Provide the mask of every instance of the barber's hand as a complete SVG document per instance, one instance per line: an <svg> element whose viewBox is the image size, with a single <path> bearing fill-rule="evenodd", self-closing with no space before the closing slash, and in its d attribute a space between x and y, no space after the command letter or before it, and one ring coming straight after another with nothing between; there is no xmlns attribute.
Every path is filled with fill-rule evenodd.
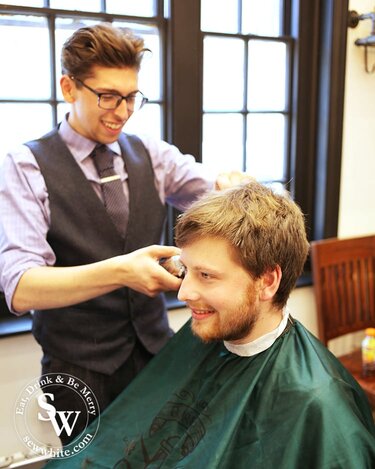
<svg viewBox="0 0 375 469"><path fill-rule="evenodd" d="M215 185L215 190L222 190L227 189L232 187L249 183L255 180L252 176L243 172L237 171L231 171L231 172L219 174L216 180Z"/></svg>
<svg viewBox="0 0 375 469"><path fill-rule="evenodd" d="M180 249L172 246L164 246L154 245L146 247L125 255L116 258L119 263L121 282L123 285L135 290L148 296L153 297L163 291L178 290L182 280L167 272L159 263L159 259L180 254Z"/></svg>

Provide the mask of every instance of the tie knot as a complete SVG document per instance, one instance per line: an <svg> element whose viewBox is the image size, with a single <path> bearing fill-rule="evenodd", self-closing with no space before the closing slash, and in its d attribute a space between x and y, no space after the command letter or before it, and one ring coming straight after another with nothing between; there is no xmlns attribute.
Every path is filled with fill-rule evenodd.
<svg viewBox="0 0 375 469"><path fill-rule="evenodd" d="M106 145L102 144L98 144L94 149L91 155L93 159L96 168L99 174L109 170L113 170L114 165L113 158L113 153Z"/></svg>
<svg viewBox="0 0 375 469"><path fill-rule="evenodd" d="M94 149L94 152L98 151L101 152L106 152L108 149L106 145L101 143L100 143L96 145Z"/></svg>

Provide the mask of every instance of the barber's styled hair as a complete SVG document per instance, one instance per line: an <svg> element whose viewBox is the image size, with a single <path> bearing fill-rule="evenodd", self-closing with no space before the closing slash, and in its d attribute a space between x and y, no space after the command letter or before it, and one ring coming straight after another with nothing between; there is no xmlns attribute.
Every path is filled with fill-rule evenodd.
<svg viewBox="0 0 375 469"><path fill-rule="evenodd" d="M254 181L246 185L219 192L213 192L194 203L177 221L175 232L177 247L183 247L195 241L205 237L218 237L227 241L234 249L239 261L254 279L259 278L263 274L279 265L282 271L282 279L278 290L273 300L273 304L278 307L284 307L297 279L301 273L309 251L309 245L306 234L304 217L299 207L288 194L280 195L264 185Z"/></svg>
<svg viewBox="0 0 375 469"><path fill-rule="evenodd" d="M144 52L147 50L144 46L144 39L133 34L131 30L123 28L115 28L109 23L101 23L93 26L81 28L75 31L71 37L65 42L62 50L61 59L62 73L82 79L89 78L93 66L99 66L117 68L128 67L133 68L139 71Z"/></svg>

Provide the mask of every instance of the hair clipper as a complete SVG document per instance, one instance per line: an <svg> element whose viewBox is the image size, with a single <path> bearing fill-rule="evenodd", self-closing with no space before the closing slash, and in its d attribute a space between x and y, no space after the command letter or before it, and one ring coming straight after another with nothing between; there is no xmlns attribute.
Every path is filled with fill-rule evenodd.
<svg viewBox="0 0 375 469"><path fill-rule="evenodd" d="M163 258L159 259L159 264L164 268L170 273L175 276L179 278L183 278L185 275L185 266L181 263L179 254L174 256L166 258Z"/></svg>

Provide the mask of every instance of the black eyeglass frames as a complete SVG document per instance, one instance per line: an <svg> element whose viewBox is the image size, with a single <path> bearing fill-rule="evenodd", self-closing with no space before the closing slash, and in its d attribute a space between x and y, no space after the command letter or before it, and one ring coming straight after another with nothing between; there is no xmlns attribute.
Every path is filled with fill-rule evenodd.
<svg viewBox="0 0 375 469"><path fill-rule="evenodd" d="M135 112L139 110L147 103L148 99L144 96L142 92L138 91L129 95L125 96L115 93L108 93L106 92L102 93L97 91L86 84L78 78L71 76L71 79L76 81L84 87L93 93L97 96L98 100L97 105L102 109L109 110L113 110L117 108L121 103L124 99L126 101L128 110L131 112Z"/></svg>

